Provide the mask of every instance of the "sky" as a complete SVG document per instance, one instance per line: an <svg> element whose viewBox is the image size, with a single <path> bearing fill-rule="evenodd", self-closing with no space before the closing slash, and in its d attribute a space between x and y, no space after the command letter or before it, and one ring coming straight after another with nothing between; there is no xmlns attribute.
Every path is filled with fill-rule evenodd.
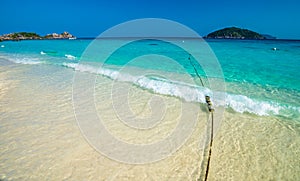
<svg viewBox="0 0 300 181"><path fill-rule="evenodd" d="M245 0L175 0L98 0L16 0L0 0L0 34L25 31L28 32L35 32L41 35L55 32L59 33L67 31L78 37L95 37L104 31L114 26L127 21L142 18L162 18L176 21L187 26L196 31L199 35L204 36L211 32L222 28L235 26L252 30L262 34L268 34L281 39L300 39L300 0Z"/></svg>

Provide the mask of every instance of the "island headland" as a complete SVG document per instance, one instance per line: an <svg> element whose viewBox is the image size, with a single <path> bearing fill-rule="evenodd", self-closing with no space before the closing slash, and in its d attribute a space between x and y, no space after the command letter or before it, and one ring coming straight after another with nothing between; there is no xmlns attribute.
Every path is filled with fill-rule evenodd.
<svg viewBox="0 0 300 181"><path fill-rule="evenodd" d="M275 39L277 38L270 35L262 34L246 29L239 28L235 27L227 27L229 28L224 28L213 32L208 34L209 35L204 36L204 38L215 39L261 39L259 40L268 39Z"/></svg>
<svg viewBox="0 0 300 181"><path fill-rule="evenodd" d="M29 40L36 40L53 39L76 39L76 37L68 32L65 31L65 32L59 34L55 33L48 34L44 36L42 36L36 33L32 32L21 32L5 34L0 36L0 41L12 41Z"/></svg>

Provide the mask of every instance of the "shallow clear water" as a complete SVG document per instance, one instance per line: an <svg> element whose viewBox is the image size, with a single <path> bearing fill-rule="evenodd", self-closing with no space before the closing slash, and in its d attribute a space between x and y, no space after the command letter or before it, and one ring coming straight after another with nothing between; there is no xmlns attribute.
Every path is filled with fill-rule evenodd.
<svg viewBox="0 0 300 181"><path fill-rule="evenodd" d="M208 43L220 64L223 72L226 83L226 107L227 107L239 112L248 112L261 115L272 115L283 116L290 119L299 120L300 104L300 73L298 70L300 66L300 41L265 40L261 41L249 40L208 40ZM139 81L128 77L133 75L138 69L145 70L156 70L167 73L188 74L197 79L196 73L188 59L190 54L179 47L160 40L138 40L125 45L117 50L107 59L101 55L106 49L120 42L125 42L125 40L112 39L114 40L105 39L103 40L95 40L105 45L100 48L95 45L88 47L92 40L63 40L47 41L49 40L37 41L1 42L0 56L13 62L24 64L48 64L71 68L81 71L87 71L104 75L114 79L124 66L128 67L138 68L122 76L124 80L129 81L143 88L159 93L182 98L185 100L195 102L204 102L202 94L198 93L206 91L198 87L191 88L195 91L191 97L183 92L176 94L172 91L180 86L170 80L160 79L156 77L147 77ZM159 55L159 56L127 63L135 58L149 54L149 53ZM207 87L205 70L200 66L196 65L197 70ZM193 40L183 40L179 39L175 41L193 45ZM169 58L176 61L182 66L181 68L171 63L165 57ZM169 91L165 91L160 90L163 83ZM150 86L149 82L156 82L156 86ZM205 55L202 55L203 61L207 61ZM105 70L99 71L100 66ZM195 49L200 48L195 45ZM188 85L186 89L191 89ZM276 51L272 49L276 47Z"/></svg>
<svg viewBox="0 0 300 181"><path fill-rule="evenodd" d="M190 180L203 179L206 170L209 135L209 126L207 110L203 102L204 95L215 93L208 86L204 71L197 67L206 87L204 88L189 79L183 79L184 75L191 74L193 79L197 79L195 71L188 60L189 55L175 47L171 48L164 42L149 40L136 42L137 46L126 47L116 54L101 68L101 54L83 54L91 40L58 40L56 41L38 41L0 42L0 53L0 179L5 180ZM299 148L300 144L299 99L299 42L289 41L223 41L209 40L208 42L221 64L226 82L226 111L219 117L216 108L214 140L208 180L299 180ZM92 105L108 131L118 139L131 144L149 144L164 140L178 127L185 129L196 121L186 140L176 151L162 159L152 163L139 165L124 163L117 161L98 151L86 139L74 116L74 99L78 99L87 123L90 119L86 105L91 103L90 99L80 99L82 93L90 90L84 81L76 84L79 88L78 97L74 96L74 76L92 77L98 74L93 87ZM138 118L148 117L154 111L163 114L162 119L150 129L136 129L124 124L120 120L120 115L127 116L128 110L122 108L127 97L131 112L136 114ZM173 61L163 56L153 56L131 62L123 66L126 58L131 58L148 50L157 51L162 54L177 58L182 67L175 65ZM147 153L173 150L175 143L170 139L168 143ZM120 146L103 136L98 139L103 141L112 152ZM107 48L122 40L105 40ZM151 102L150 97L165 99L163 105L158 102ZM112 109L113 101L111 95L115 95L115 103L121 105L118 109ZM182 121L188 125L179 126L181 114L187 112ZM125 157L131 154L124 149L121 153ZM90 126L86 131L92 133L95 126ZM182 104L189 104L188 108L183 111ZM111 85L115 86L115 92L111 91ZM195 107L198 113L191 112ZM81 116L77 111L75 116ZM124 91L128 85L128 92ZM272 51L275 46L278 50ZM166 109L160 112L161 107ZM212 100L215 105L217 100Z"/></svg>

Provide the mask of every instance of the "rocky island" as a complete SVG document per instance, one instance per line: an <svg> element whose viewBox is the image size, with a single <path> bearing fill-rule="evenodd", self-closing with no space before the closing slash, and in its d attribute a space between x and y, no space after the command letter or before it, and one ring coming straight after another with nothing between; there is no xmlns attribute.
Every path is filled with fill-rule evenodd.
<svg viewBox="0 0 300 181"><path fill-rule="evenodd" d="M60 34L55 33L49 34L48 34L45 36L41 36L36 33L30 32L23 32L13 33L5 34L0 36L0 41L12 41L29 40L36 40L53 39L76 39L76 37L69 33L65 31L66 32L64 32Z"/></svg>
<svg viewBox="0 0 300 181"><path fill-rule="evenodd" d="M230 28L226 28L219 30L215 31L211 33L210 33L206 36L204 38L223 39L276 39L275 37L268 35L263 35L253 31L247 29L243 29L235 27L228 27Z"/></svg>

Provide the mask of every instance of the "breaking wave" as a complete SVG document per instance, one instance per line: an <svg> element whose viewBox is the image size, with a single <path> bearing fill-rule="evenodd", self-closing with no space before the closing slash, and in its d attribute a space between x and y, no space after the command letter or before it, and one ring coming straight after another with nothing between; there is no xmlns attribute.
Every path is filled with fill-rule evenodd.
<svg viewBox="0 0 300 181"><path fill-rule="evenodd" d="M93 66L89 65L85 65L76 63L63 63L63 66L82 72L87 72L102 75L110 78L114 80L130 82L137 86L151 91L159 94L177 97L183 99L188 102L192 102L205 103L205 95L214 95L213 91L207 88L195 85L192 85L181 82L174 81L158 77L140 76L135 76L125 73L121 73L116 70L105 68L97 68ZM259 115L280 115L288 110L300 111L299 107L286 106L276 103L268 101L264 101L253 99L243 95L239 95L224 93L225 101L214 101L216 106L224 106L232 109L240 113L246 113L244 112L253 113Z"/></svg>
<svg viewBox="0 0 300 181"><path fill-rule="evenodd" d="M65 54L65 57L70 60L75 60L77 58L74 56L69 54Z"/></svg>
<svg viewBox="0 0 300 181"><path fill-rule="evenodd" d="M36 58L20 57L13 57L15 58L8 57L4 57L5 59L14 63L21 64L28 64L32 65L44 63L44 61L41 61L40 58Z"/></svg>

